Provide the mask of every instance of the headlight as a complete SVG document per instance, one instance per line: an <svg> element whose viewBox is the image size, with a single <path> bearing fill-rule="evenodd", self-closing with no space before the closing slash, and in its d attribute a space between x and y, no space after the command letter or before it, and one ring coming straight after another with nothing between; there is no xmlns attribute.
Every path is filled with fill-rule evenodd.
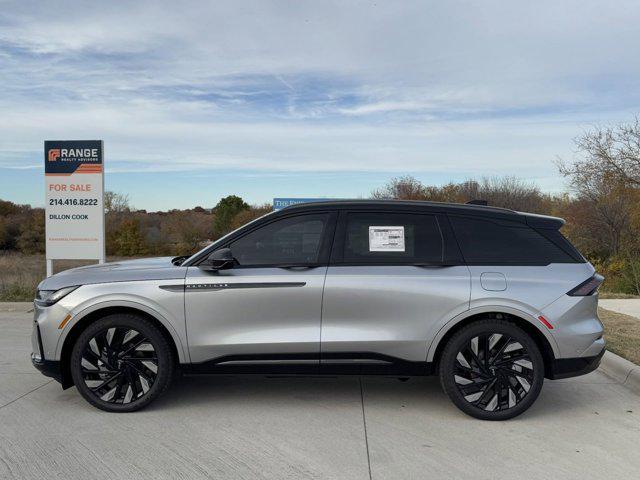
<svg viewBox="0 0 640 480"><path fill-rule="evenodd" d="M50 306L54 304L78 288L80 286L71 286L56 290L38 290L36 293L35 303L40 306Z"/></svg>

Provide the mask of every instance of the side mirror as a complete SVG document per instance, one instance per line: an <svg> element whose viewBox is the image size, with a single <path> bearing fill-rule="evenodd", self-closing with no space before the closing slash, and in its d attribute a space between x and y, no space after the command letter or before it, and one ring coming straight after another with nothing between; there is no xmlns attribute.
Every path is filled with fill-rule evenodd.
<svg viewBox="0 0 640 480"><path fill-rule="evenodd" d="M235 261L230 248L222 248L213 252L207 257L205 261L200 264L199 268L205 271L215 271L233 268Z"/></svg>

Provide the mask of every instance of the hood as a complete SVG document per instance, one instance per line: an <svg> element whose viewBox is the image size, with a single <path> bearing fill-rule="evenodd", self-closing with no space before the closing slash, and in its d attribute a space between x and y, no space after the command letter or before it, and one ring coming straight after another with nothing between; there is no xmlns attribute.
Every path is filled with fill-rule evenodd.
<svg viewBox="0 0 640 480"><path fill-rule="evenodd" d="M55 290L69 286L100 283L152 280L185 279L187 268L173 265L171 261L173 257L156 257L85 266L66 270L45 279L39 284L38 289L47 290Z"/></svg>

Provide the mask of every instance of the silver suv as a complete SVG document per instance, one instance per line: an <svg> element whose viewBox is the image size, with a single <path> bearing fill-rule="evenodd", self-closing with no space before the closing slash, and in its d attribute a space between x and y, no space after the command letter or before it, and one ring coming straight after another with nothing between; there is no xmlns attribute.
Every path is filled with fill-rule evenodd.
<svg viewBox="0 0 640 480"><path fill-rule="evenodd" d="M57 379L64 389L74 385L86 400L102 410L119 412L139 410L167 390L178 370L188 373L382 374L401 377L438 374L447 396L464 412L479 419L500 420L516 416L532 405L541 390L544 378L555 379L585 374L597 368L604 351L603 327L597 316L597 289L603 279L561 234L562 219L483 206L399 201L334 201L293 206L269 214L238 229L190 257L143 259L71 269L48 278L39 285L35 305L32 363L45 374Z"/></svg>

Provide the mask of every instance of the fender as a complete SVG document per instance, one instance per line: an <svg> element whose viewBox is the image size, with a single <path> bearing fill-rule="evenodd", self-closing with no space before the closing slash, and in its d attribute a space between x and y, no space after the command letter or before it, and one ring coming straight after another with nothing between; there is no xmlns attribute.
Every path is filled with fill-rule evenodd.
<svg viewBox="0 0 640 480"><path fill-rule="evenodd" d="M527 321L535 327L546 338L550 345L556 358L559 358L559 349L556 341L552 334L540 323L534 315L525 311L512 307L501 305L484 305L472 308L456 316L442 326L433 339L428 347L427 354L427 362L433 362L437 348L444 336L453 328L466 318L483 313L501 313L510 314L521 318Z"/></svg>
<svg viewBox="0 0 640 480"><path fill-rule="evenodd" d="M142 311L150 315L160 322L167 330L175 343L178 354L179 363L190 363L189 354L182 339L172 323L167 319L171 316L160 305L154 304L154 308L142 303L138 302L133 294L131 299L120 298L113 298L115 295L107 295L103 299L89 305L85 303L79 305L78 308L69 312L72 316L70 320L65 324L62 334L59 336L55 351L55 358L61 358L62 348L69 333L78 322L91 313L105 308L114 307L126 307Z"/></svg>

